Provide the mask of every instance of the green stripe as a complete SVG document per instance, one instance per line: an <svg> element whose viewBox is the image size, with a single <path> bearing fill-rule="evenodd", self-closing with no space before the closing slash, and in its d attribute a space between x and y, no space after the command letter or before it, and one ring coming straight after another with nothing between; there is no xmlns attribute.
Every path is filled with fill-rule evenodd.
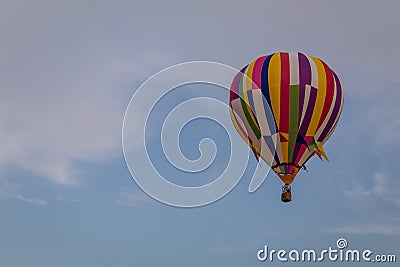
<svg viewBox="0 0 400 267"><path fill-rule="evenodd" d="M243 109L246 119L250 126L257 139L260 139L261 135L259 128L255 121L252 118L249 112L249 110L252 112L249 106L244 100L243 80L243 77L246 75L244 74L243 73L239 86L239 92L242 109ZM254 114L253 112L253 115L255 118Z"/></svg>
<svg viewBox="0 0 400 267"><path fill-rule="evenodd" d="M295 146L298 132L298 128L299 122L298 124L299 116L299 85L291 85L290 88L290 102L289 123L289 134L288 157L288 161L291 162L293 161L292 156L293 158L294 146Z"/></svg>
<svg viewBox="0 0 400 267"><path fill-rule="evenodd" d="M285 173L285 171L284 166L280 166L280 169L281 173Z"/></svg>
<svg viewBox="0 0 400 267"><path fill-rule="evenodd" d="M318 144L317 146L315 139L314 138L314 136L310 142L309 146L313 148L318 149Z"/></svg>

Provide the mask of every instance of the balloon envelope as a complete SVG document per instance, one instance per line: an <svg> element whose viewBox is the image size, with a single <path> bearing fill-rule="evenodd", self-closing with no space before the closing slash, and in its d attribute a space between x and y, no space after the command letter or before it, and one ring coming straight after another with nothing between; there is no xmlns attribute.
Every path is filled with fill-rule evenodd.
<svg viewBox="0 0 400 267"><path fill-rule="evenodd" d="M323 146L334 130L338 121L343 105L343 90L340 80L333 70L324 62L320 59L297 52L278 52L270 55L259 57L243 68L234 78L231 85L230 99L231 117L236 129L253 151L257 159L262 158L282 180L286 184L291 184L297 173L314 154L327 159Z"/></svg>

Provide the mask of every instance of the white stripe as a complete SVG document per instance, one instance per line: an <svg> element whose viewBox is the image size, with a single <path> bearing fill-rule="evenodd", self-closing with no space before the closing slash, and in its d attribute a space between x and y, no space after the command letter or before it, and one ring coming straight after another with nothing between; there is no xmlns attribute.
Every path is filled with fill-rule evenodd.
<svg viewBox="0 0 400 267"><path fill-rule="evenodd" d="M302 114L299 126L301 127L303 121L307 108L310 96L311 86L306 84L305 87L305 95L303 103Z"/></svg>
<svg viewBox="0 0 400 267"><path fill-rule="evenodd" d="M318 73L317 68L314 61L311 57L306 56L310 64L311 70L311 86L318 88Z"/></svg>
<svg viewBox="0 0 400 267"><path fill-rule="evenodd" d="M240 104L240 98L234 99L236 100L231 101L231 104L233 112L232 113L236 122L240 127L246 131L246 127L243 120L240 117L238 111L241 111L242 109L242 108ZM247 136L248 135L245 131L243 134ZM238 132L242 130L238 129L237 129Z"/></svg>
<svg viewBox="0 0 400 267"><path fill-rule="evenodd" d="M264 96L262 94L261 90L257 89L256 90L252 90L253 101L255 108L256 117L258 121L260 127L261 135L267 136L271 135L271 131L270 131L265 113L265 108L262 100Z"/></svg>
<svg viewBox="0 0 400 267"><path fill-rule="evenodd" d="M310 148L310 150L307 149L303 154L300 159L298 163L299 166L301 166L305 164L305 162L311 155L314 151L313 148Z"/></svg>
<svg viewBox="0 0 400 267"><path fill-rule="evenodd" d="M239 101L232 101L231 104L233 109L239 117L237 120L245 131L247 131L247 135L254 145L260 147L260 142L257 138L253 132L249 123L246 119L246 117L243 110L239 99L238 98Z"/></svg>
<svg viewBox="0 0 400 267"><path fill-rule="evenodd" d="M281 161L279 162L283 162L282 148L281 144L280 137L279 133L277 133L272 136L275 143L276 152L279 160Z"/></svg>
<svg viewBox="0 0 400 267"><path fill-rule="evenodd" d="M269 166L273 166L276 164L277 164L274 159L274 151L272 151L270 150L268 145L264 139L265 138L261 138L261 153L260 155Z"/></svg>
<svg viewBox="0 0 400 267"><path fill-rule="evenodd" d="M289 53L290 71L290 85L297 85L300 83L299 76L299 70L298 53L296 52L291 52Z"/></svg>
<svg viewBox="0 0 400 267"><path fill-rule="evenodd" d="M342 88L341 101L340 106L339 113L338 111L337 117L336 117L331 129L329 131L327 135L321 143L324 144L329 138L332 134L334 130L335 129L341 113L343 106L344 99L344 95L343 86ZM336 78L335 81L335 88L336 86Z"/></svg>
<svg viewBox="0 0 400 267"><path fill-rule="evenodd" d="M334 93L330 108L326 117L322 124L318 129L315 135L314 134L315 140L319 140L318 139L322 133L328 122L330 117L332 114L334 108L335 100L336 102L337 93L336 82L334 82Z"/></svg>

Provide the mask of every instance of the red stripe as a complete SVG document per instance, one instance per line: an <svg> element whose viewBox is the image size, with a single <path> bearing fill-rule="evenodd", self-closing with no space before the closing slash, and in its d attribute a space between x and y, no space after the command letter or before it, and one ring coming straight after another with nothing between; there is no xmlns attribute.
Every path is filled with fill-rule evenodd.
<svg viewBox="0 0 400 267"><path fill-rule="evenodd" d="M267 56L263 56L258 58L257 58L255 63L254 66L252 76L251 78L253 82L253 88L251 89L261 89L261 77L262 67ZM258 88L254 88L255 85Z"/></svg>
<svg viewBox="0 0 400 267"><path fill-rule="evenodd" d="M280 120L279 131L281 132L288 133L289 131L289 117L290 95L290 75L289 54L287 53L280 53L281 63L281 82L280 91L281 89L280 96Z"/></svg>
<svg viewBox="0 0 400 267"><path fill-rule="evenodd" d="M325 98L324 105L320 119L319 123L317 128L319 128L327 116L328 113L333 100L334 90L334 78L332 72L328 66L323 62L321 61L323 63L326 75L327 83L326 94Z"/></svg>

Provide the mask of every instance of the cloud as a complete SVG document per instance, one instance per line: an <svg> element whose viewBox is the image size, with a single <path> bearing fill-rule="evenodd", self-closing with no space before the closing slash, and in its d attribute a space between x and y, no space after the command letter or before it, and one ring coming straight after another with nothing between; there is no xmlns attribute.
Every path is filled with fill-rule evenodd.
<svg viewBox="0 0 400 267"><path fill-rule="evenodd" d="M78 198L66 198L62 196L58 196L57 195L56 200L60 202L73 203L79 203L81 200Z"/></svg>
<svg viewBox="0 0 400 267"><path fill-rule="evenodd" d="M124 110L136 86L152 74L170 65L189 60L213 60L223 62L239 68L255 57L278 50L299 50L322 57L340 73L359 73L363 78L373 76L380 77L399 64L394 56L398 48L397 25L397 6L368 3L363 16L354 21L355 14L359 9L356 3L342 5L333 4L317 5L313 3L266 3L251 11L246 3L212 3L212 10L207 4L183 3L157 3L158 8L154 9L154 3L141 3L139 8L135 2L122 4L100 2L95 5L88 3L79 3L68 1L55 5L32 3L21 4L10 1L0 10L0 31L2 38L2 48L0 52L0 91L0 164L15 166L29 171L60 185L79 185L83 170L77 164L83 162L98 162L111 159L120 152L120 134ZM238 22L237 18L245 13L252 14L248 20ZM381 132L389 135L398 129L398 122L393 122L396 128ZM252 39L244 45L237 37ZM309 10L314 10L313 16L305 16ZM265 10L274 10L269 15L265 17ZM261 33L258 27L248 25L263 25ZM382 113L375 115L382 120Z"/></svg>
<svg viewBox="0 0 400 267"><path fill-rule="evenodd" d="M42 199L38 199L30 198L25 197L19 194L12 195L13 199L14 198L30 204L39 205L47 205L47 201Z"/></svg>
<svg viewBox="0 0 400 267"><path fill-rule="evenodd" d="M14 194L15 191L16 193L16 187L13 183L9 181L10 180L5 178L1 176L0 177L0 200L4 198L8 198Z"/></svg>
<svg viewBox="0 0 400 267"><path fill-rule="evenodd" d="M131 207L135 207L139 205L140 204L150 204L154 203L154 200L144 193L140 191L123 191L119 193L117 200L117 204L122 206Z"/></svg>
<svg viewBox="0 0 400 267"><path fill-rule="evenodd" d="M391 176L384 172L378 172L373 173L371 177L372 182L371 186L367 187L359 182L355 183L351 188L343 191L345 196L355 199L362 199L374 197L386 201L384 202L394 203L400 207L400 197L397 192L400 192L400 183L395 176Z"/></svg>
<svg viewBox="0 0 400 267"><path fill-rule="evenodd" d="M356 187L355 187L351 190L344 190L344 194L348 197L353 198L358 198L368 196L372 195L371 194L371 192L369 190L361 188L358 186Z"/></svg>
<svg viewBox="0 0 400 267"><path fill-rule="evenodd" d="M6 17L11 28L0 26L0 31L5 40L0 53L0 88L1 92L0 105L0 165L9 165L26 170L60 185L78 185L84 172L77 163L86 162L100 162L112 159L119 155L121 147L121 128L125 108L138 81L141 81L163 65L170 54L164 53L162 48L155 50L150 46L132 48L127 44L133 42L135 38L129 35L112 38L107 34L97 32L101 25L91 24L85 13L77 12L76 19L71 20L71 14L75 13L73 6L66 5L64 10L47 6L31 6L32 10L27 12L10 3L6 8L9 12L0 11L2 20ZM91 12L88 6L86 12ZM96 10L101 13L106 10Z"/></svg>
<svg viewBox="0 0 400 267"><path fill-rule="evenodd" d="M390 235L394 235L399 236L400 234L400 226L398 225L392 225L384 224L382 225L365 225L349 226L341 227L329 232L339 233L354 234L377 234Z"/></svg>
<svg viewBox="0 0 400 267"><path fill-rule="evenodd" d="M355 200L361 200L352 203L358 203L353 205L355 209L363 208L369 204L384 201L380 204L387 206L393 204L394 209L400 208L400 183L395 167L399 161L398 150L400 143L398 136L400 129L400 110L398 106L400 99L400 80L396 77L389 77L375 84L377 80L371 78L372 84L366 84L365 92L361 94L361 89L348 90L351 98L345 107L343 115L345 119L339 129L338 144L352 153L340 153L339 166L343 166L340 171L343 175L352 177L343 182L344 190L344 195Z"/></svg>
<svg viewBox="0 0 400 267"><path fill-rule="evenodd" d="M118 68L119 62L104 61L105 66L94 66L82 69L78 66L67 66L60 69L60 73L54 73L52 63L41 67L42 71L40 75L45 76L53 72L52 76L59 76L55 79L50 77L46 81L35 77L23 77L25 75L10 73L10 76L15 76L15 81L0 85L4 89L0 103L2 115L0 119L0 164L10 164L27 170L44 177L50 181L62 185L77 185L82 171L76 166L76 162L96 162L109 159L118 155L120 147L120 135L124 110L129 100L132 90L125 85L131 80L132 85L135 79L140 79L140 75L127 69L118 71L122 77L118 78L114 77L115 68Z"/></svg>
<svg viewBox="0 0 400 267"><path fill-rule="evenodd" d="M391 177L385 173L383 172L377 172L373 174L374 182L375 182L372 191L375 195L386 201L394 203L400 207L400 198L399 194L400 190L400 181L398 181L397 177Z"/></svg>
<svg viewBox="0 0 400 267"><path fill-rule="evenodd" d="M364 101L369 103L368 108L364 110L368 116L368 122L366 123L370 128L369 132L375 136L378 149L383 152L386 149L391 149L387 152L391 152L395 148L399 147L400 143L400 138L398 138L400 131L400 110L398 106L400 102L400 81L397 77L393 77L380 87L374 89L366 100Z"/></svg>
<svg viewBox="0 0 400 267"><path fill-rule="evenodd" d="M347 212L349 212L349 222L344 223L345 226L336 227L332 232L338 233L361 234L372 234L395 235L400 235L399 217L400 201L400 183L395 175L387 171L376 171L367 179L355 183L353 187L344 191L344 195L349 198L349 203Z"/></svg>

